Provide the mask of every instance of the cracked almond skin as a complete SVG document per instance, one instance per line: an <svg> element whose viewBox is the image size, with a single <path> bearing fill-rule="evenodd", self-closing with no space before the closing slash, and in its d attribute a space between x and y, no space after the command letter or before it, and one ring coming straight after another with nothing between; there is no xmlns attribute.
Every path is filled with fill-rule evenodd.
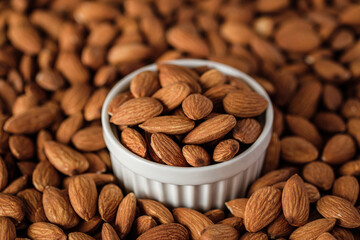
<svg viewBox="0 0 360 240"><path fill-rule="evenodd" d="M213 223L208 217L207 217L203 214L195 210L187 208L176 208L173 210L173 214L176 221L177 222L183 225L188 228L190 232L191 238L195 240L200 239L202 230L207 227L214 224Z"/></svg>
<svg viewBox="0 0 360 240"><path fill-rule="evenodd" d="M246 118L248 119L242 119L238 121L232 132L232 134L234 138L242 143L249 144L254 143L257 139L261 133L262 129L260 124L256 119L250 118Z"/></svg>
<svg viewBox="0 0 360 240"><path fill-rule="evenodd" d="M155 153L162 161L168 165L173 166L185 167L188 166L188 165L182 153L180 148L171 138L164 134L160 133L155 133L151 135L151 146L153 149Z"/></svg>
<svg viewBox="0 0 360 240"><path fill-rule="evenodd" d="M213 141L220 138L224 136L234 128L236 124L236 119L234 116L227 114L221 114L203 122L196 127L190 132L186 136L183 140L183 143L188 144L201 144Z"/></svg>
<svg viewBox="0 0 360 240"><path fill-rule="evenodd" d="M85 157L80 153L71 148L66 145L58 143L54 141L49 141L45 143L44 148L45 153L50 163L59 171L66 175L70 176L81 173L85 172L89 167L89 163Z"/></svg>
<svg viewBox="0 0 360 240"><path fill-rule="evenodd" d="M289 136L291 137L286 137L282 138L280 142L281 144L281 157L285 160L289 162L294 163L301 164L313 161L318 157L318 151L313 144L312 144L303 138L294 136Z"/></svg>
<svg viewBox="0 0 360 240"><path fill-rule="evenodd" d="M141 97L139 98L131 99L122 104L119 108L117 108L110 119L110 122L119 125L133 125L141 123L149 119L159 115L163 112L163 106L159 101L154 98L150 97Z"/></svg>
<svg viewBox="0 0 360 240"><path fill-rule="evenodd" d="M130 84L130 91L135 98L144 97L150 97L154 93L160 88L160 84L158 78L158 74L155 72L149 71L145 71L136 75L132 80Z"/></svg>
<svg viewBox="0 0 360 240"><path fill-rule="evenodd" d="M137 204L136 196L131 192L124 197L120 203L119 207L118 208L115 221L115 228L117 231L119 235L120 239L122 239L128 235L131 229L131 227L135 219L136 210Z"/></svg>
<svg viewBox="0 0 360 240"><path fill-rule="evenodd" d="M189 240L189 233L187 229L182 225L177 223L170 223L166 224L163 224L152 228L147 231L138 237L137 240L164 240L168 239L179 240Z"/></svg>
<svg viewBox="0 0 360 240"><path fill-rule="evenodd" d="M293 226L300 226L304 225L307 221L309 216L310 206L306 188L302 179L297 173L287 180L282 193L282 209L285 217L289 224Z"/></svg>
<svg viewBox="0 0 360 240"><path fill-rule="evenodd" d="M184 145L182 149L182 153L184 157L188 164L194 167L205 166L209 165L211 160L209 155L207 151L203 148L201 146L195 145Z"/></svg>
<svg viewBox="0 0 360 240"><path fill-rule="evenodd" d="M232 114L237 117L243 118L254 117L259 115L263 113L267 109L268 103L266 99L257 93L250 91L233 91L228 93L223 100L223 104L224 108L227 113Z"/></svg>
<svg viewBox="0 0 360 240"><path fill-rule="evenodd" d="M28 227L27 231L27 235L32 239L41 240L66 240L67 238L66 234L63 231L63 230L54 224L49 223L45 222L36 222L38 223L34 223Z"/></svg>
<svg viewBox="0 0 360 240"><path fill-rule="evenodd" d="M179 134L183 134L188 132L192 130L195 126L195 122L184 116L174 116L170 115L172 116L160 116L152 118L147 120L143 123L139 125L139 127L150 133L163 133L171 135Z"/></svg>
<svg viewBox="0 0 360 240"><path fill-rule="evenodd" d="M202 230L200 239L203 240L213 240L217 239L230 240L237 240L239 237L239 232L234 228L228 225L222 224L215 224L207 227Z"/></svg>
<svg viewBox="0 0 360 240"><path fill-rule="evenodd" d="M21 199L17 197L10 195L2 193L0 193L0 216L13 218L14 219L19 223L24 219L25 215L24 209L24 205Z"/></svg>
<svg viewBox="0 0 360 240"><path fill-rule="evenodd" d="M121 138L121 143L132 152L139 156L144 158L147 154L147 146L146 142L144 138L139 132L134 129L130 128L125 128L121 133L120 140Z"/></svg>
<svg viewBox="0 0 360 240"><path fill-rule="evenodd" d="M228 139L220 142L215 146L213 154L213 160L216 162L222 162L227 161L231 159L238 153L240 146L240 144L234 139Z"/></svg>
<svg viewBox="0 0 360 240"><path fill-rule="evenodd" d="M303 239L316 240L318 236L319 236L323 233L329 231L335 226L336 220L332 218L322 218L310 222L298 228L293 231L289 238L291 240L301 240Z"/></svg>
<svg viewBox="0 0 360 240"><path fill-rule="evenodd" d="M340 164L344 163L354 157L356 153L356 146L354 140L349 135L345 134L338 134L330 138L327 143L326 143L321 157L324 162L331 164Z"/></svg>
<svg viewBox="0 0 360 240"><path fill-rule="evenodd" d="M213 104L211 100L204 96L200 94L192 94L188 96L187 96L182 103L182 108L185 115L189 118L193 120L199 120L205 117L211 113L213 109Z"/></svg>
<svg viewBox="0 0 360 240"><path fill-rule="evenodd" d="M174 218L171 212L161 203L154 200L148 199L138 199L137 201L138 205L142 212L149 216L150 216L156 220L159 224L173 223L174 222Z"/></svg>
<svg viewBox="0 0 360 240"><path fill-rule="evenodd" d="M258 190L251 195L247 203L245 208L244 219L244 224L247 231L252 232L257 232L265 227L271 223L280 214L281 210L281 191L273 187L265 187Z"/></svg>
<svg viewBox="0 0 360 240"><path fill-rule="evenodd" d="M347 200L343 198L336 196L330 195L326 195L317 201L316 208L319 213L326 218L333 218L337 220L337 224L342 227L347 228L356 228L360 226L360 214L358 210Z"/></svg>

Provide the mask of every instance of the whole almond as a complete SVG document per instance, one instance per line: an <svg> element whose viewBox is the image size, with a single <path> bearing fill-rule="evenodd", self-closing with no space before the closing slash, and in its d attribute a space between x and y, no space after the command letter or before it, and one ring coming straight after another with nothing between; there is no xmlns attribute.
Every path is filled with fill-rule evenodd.
<svg viewBox="0 0 360 240"><path fill-rule="evenodd" d="M262 171L264 174L276 169L278 167L280 159L280 141L277 133L274 132L271 137L271 139L267 149L266 150L263 168Z"/></svg>
<svg viewBox="0 0 360 240"><path fill-rule="evenodd" d="M240 146L240 144L234 139L228 139L220 142L216 145L213 154L213 160L216 162L222 162L227 161L231 159L238 153Z"/></svg>
<svg viewBox="0 0 360 240"><path fill-rule="evenodd" d="M13 105L12 111L13 115L17 115L25 112L31 108L36 107L38 104L38 99L37 99L33 96L26 95L22 95L18 97L17 96L16 100Z"/></svg>
<svg viewBox="0 0 360 240"><path fill-rule="evenodd" d="M108 223L104 223L102 227L101 234L101 238L104 240L120 240L120 239L117 234L114 228Z"/></svg>
<svg viewBox="0 0 360 240"><path fill-rule="evenodd" d="M323 233L329 231L335 226L336 220L331 218L327 219L328 218L320 218L322 219L315 220L308 223L298 228L291 234L289 239L294 240L300 240L305 238L310 240L314 240Z"/></svg>
<svg viewBox="0 0 360 240"><path fill-rule="evenodd" d="M360 120L357 118L352 118L348 120L347 125L348 132L354 139L355 137L356 143L357 141L357 146L360 146Z"/></svg>
<svg viewBox="0 0 360 240"><path fill-rule="evenodd" d="M338 134L330 138L326 144L323 150L322 157L321 157L323 161L328 163L331 164L340 164L345 162L349 160L354 156L356 152L356 148L354 140L348 135L346 134Z"/></svg>
<svg viewBox="0 0 360 240"><path fill-rule="evenodd" d="M54 186L56 187L60 185L60 178L59 174L53 166L47 161L43 161L39 163L38 163L35 169L34 170L32 178L32 182L34 186L38 191L42 192L46 186Z"/></svg>
<svg viewBox="0 0 360 240"><path fill-rule="evenodd" d="M23 220L25 215L23 201L18 198L14 196L2 193L0 193L0 216L5 217L9 217L14 219L19 223Z"/></svg>
<svg viewBox="0 0 360 240"><path fill-rule="evenodd" d="M7 186L8 180L8 171L5 163L4 161L0 156L0 191L1 191Z"/></svg>
<svg viewBox="0 0 360 240"><path fill-rule="evenodd" d="M281 210L281 193L278 189L271 187L264 187L254 192L250 197L247 203L245 208L244 219L244 224L247 231L252 232L256 232L262 229L271 223L279 214Z"/></svg>
<svg viewBox="0 0 360 240"><path fill-rule="evenodd" d="M132 125L144 122L145 121L162 113L163 107L161 103L157 100L153 98L147 97L141 97L139 98L131 99L121 105L113 115L110 120L110 122L119 125Z"/></svg>
<svg viewBox="0 0 360 240"><path fill-rule="evenodd" d="M315 146L303 138L295 136L291 136L289 137L284 137L281 141L281 157L285 160L289 162L296 163L305 163L313 161L318 157L318 150L314 147Z"/></svg>
<svg viewBox="0 0 360 240"><path fill-rule="evenodd" d="M97 230L98 230L102 223L102 220L100 216L99 215L95 215L93 218L88 221L81 220L79 224L73 229L73 231L80 232L82 232L88 234L95 232Z"/></svg>
<svg viewBox="0 0 360 240"><path fill-rule="evenodd" d="M314 65L314 69L317 74L329 82L343 82L349 80L351 76L350 72L340 64L334 61L327 59L321 59L317 61L316 61Z"/></svg>
<svg viewBox="0 0 360 240"><path fill-rule="evenodd" d="M52 136L48 131L44 130L40 130L40 131L37 136L36 140L37 156L40 161L47 161L46 154L45 156L44 150L44 146L45 142L52 140Z"/></svg>
<svg viewBox="0 0 360 240"><path fill-rule="evenodd" d="M330 190L333 184L335 177L334 171L333 170L328 164L321 162L316 161L306 165L303 169L303 176L305 180L326 191L326 190Z"/></svg>
<svg viewBox="0 0 360 240"><path fill-rule="evenodd" d="M170 111L174 109L180 105L186 97L190 94L191 90L188 84L184 82L176 82L174 83L163 87L157 91L151 96L161 101L164 106L165 106L166 110Z"/></svg>
<svg viewBox="0 0 360 240"><path fill-rule="evenodd" d="M354 235L350 229L348 229L340 227L334 227L331 233L338 239L350 240L354 240L356 239Z"/></svg>
<svg viewBox="0 0 360 240"><path fill-rule="evenodd" d="M42 200L45 213L46 216L49 221L50 222L60 226L65 229L71 228L76 226L79 222L79 218L72 207L66 190L61 190L55 187L47 186L43 192L43 196Z"/></svg>
<svg viewBox="0 0 360 240"><path fill-rule="evenodd" d="M343 100L342 92L337 87L333 85L327 84L328 85L324 85L323 92L323 102L327 109L332 110L337 110L340 106Z"/></svg>
<svg viewBox="0 0 360 240"><path fill-rule="evenodd" d="M294 230L296 228L289 224L289 223L282 212L267 228L267 232L271 239L272 238L273 239L281 237L285 237L289 236Z"/></svg>
<svg viewBox="0 0 360 240"><path fill-rule="evenodd" d="M137 131L135 129L129 128L125 128L121 133L121 143L132 152L136 154L141 157L145 157L147 153L147 145L145 140L141 134Z"/></svg>
<svg viewBox="0 0 360 240"><path fill-rule="evenodd" d="M94 180L89 177L82 175L80 175L73 178L69 185L68 192L69 190L69 198L72 206L75 211L80 217L86 221L90 220L96 214L97 206L97 191L96 186Z"/></svg>
<svg viewBox="0 0 360 240"><path fill-rule="evenodd" d="M44 210L42 202L42 194L36 190L32 188L30 189L26 189L18 193L17 196L23 201L24 205L25 214L27 219L32 222L43 222L47 221Z"/></svg>
<svg viewBox="0 0 360 240"><path fill-rule="evenodd" d="M102 219L106 222L110 222L114 220L115 218L117 209L120 203L123 198L123 194L120 188L117 186L113 184L109 184L104 186L100 192L98 200L98 210L100 214Z"/></svg>
<svg viewBox="0 0 360 240"><path fill-rule="evenodd" d="M7 194L11 194L14 195L18 193L20 191L26 188L28 183L29 176L28 175L24 175L14 180L10 183L8 185L2 192Z"/></svg>
<svg viewBox="0 0 360 240"><path fill-rule="evenodd" d="M160 88L160 84L158 78L158 74L155 72L148 71L144 71L136 75L132 80L130 84L130 91L134 97L138 98L139 97L151 97L153 93L154 93Z"/></svg>
<svg viewBox="0 0 360 240"><path fill-rule="evenodd" d="M100 126L89 126L91 127L84 128L75 133L72 138L72 141L75 147L80 150L85 151L97 151L102 149L106 146L104 141L102 127Z"/></svg>
<svg viewBox="0 0 360 240"><path fill-rule="evenodd" d="M245 234L241 236L239 240L264 240L268 239L267 235L265 233L261 232L254 233L246 232Z"/></svg>
<svg viewBox="0 0 360 240"><path fill-rule="evenodd" d="M336 238L331 234L327 232L326 232L322 234L316 239L319 240L336 240Z"/></svg>
<svg viewBox="0 0 360 240"><path fill-rule="evenodd" d="M263 113L266 109L268 105L267 100L257 93L250 91L233 91L226 95L223 100L223 104L224 108L227 113L232 114L237 117L245 118L250 117L254 117L259 115Z"/></svg>
<svg viewBox="0 0 360 240"><path fill-rule="evenodd" d="M326 218L332 218L336 219L339 226L347 228L355 228L360 226L360 214L354 206L347 200L343 198L336 196L331 195L327 195L319 199L316 206L317 210L320 214Z"/></svg>
<svg viewBox="0 0 360 240"><path fill-rule="evenodd" d="M229 225L233 227L237 230L239 231L243 231L243 219L239 217L229 217L217 223L222 224Z"/></svg>
<svg viewBox="0 0 360 240"><path fill-rule="evenodd" d="M210 164L210 157L207 151L203 148L199 146L195 145L185 145L182 149L182 153L185 159L189 165L196 167L202 166L206 166Z"/></svg>
<svg viewBox="0 0 360 240"><path fill-rule="evenodd" d="M223 210L219 209L213 209L211 210L210 210L204 213L204 215L208 217L213 223L217 223L223 220L224 220L225 216L225 212Z"/></svg>
<svg viewBox="0 0 360 240"><path fill-rule="evenodd" d="M107 88L100 88L96 90L95 90L88 100L88 101L84 107L84 116L85 120L90 121L98 119L100 119L102 106L109 91Z"/></svg>
<svg viewBox="0 0 360 240"><path fill-rule="evenodd" d="M187 208L174 208L173 213L174 217L177 222L183 225L189 229L190 233L192 239L200 239L202 230L206 228L207 226L212 225L213 225L213 222L207 217L203 214L195 210Z"/></svg>
<svg viewBox="0 0 360 240"><path fill-rule="evenodd" d="M8 31L8 37L11 42L17 49L30 55L34 55L40 52L42 45L42 40L39 34L39 33L35 27L29 23L25 22L26 23L18 24L20 25L11 24ZM21 41L18 39L26 39L26 41Z"/></svg>
<svg viewBox="0 0 360 240"><path fill-rule="evenodd" d="M246 205L248 201L248 198L237 198L239 199L235 199L225 202L225 205L230 212L230 213L236 217L244 218L245 210Z"/></svg>
<svg viewBox="0 0 360 240"><path fill-rule="evenodd" d="M185 115L189 118L193 120L198 120L203 118L210 114L213 109L213 104L211 100L204 96L200 94L192 94L188 96L187 96L182 103L182 108Z"/></svg>
<svg viewBox="0 0 360 240"><path fill-rule="evenodd" d="M19 135L9 136L9 146L11 153L12 151L13 156L19 160L27 160L33 158L34 154L34 145L31 139L25 136Z"/></svg>
<svg viewBox="0 0 360 240"><path fill-rule="evenodd" d="M188 166L188 165L182 153L180 148L171 138L164 134L160 133L155 133L151 135L151 146L158 157L164 162L168 165L175 166L179 166L184 167Z"/></svg>
<svg viewBox="0 0 360 240"><path fill-rule="evenodd" d="M87 101L91 94L92 89L91 88L88 84L77 84L72 86L66 90L62 99L61 100L61 107L65 114L67 115L71 115L76 113L82 111L87 102Z"/></svg>
<svg viewBox="0 0 360 240"><path fill-rule="evenodd" d="M102 173L106 172L106 166L104 162L102 160L97 154L93 153L85 153L84 155L88 161L89 163L89 167L87 171L89 173Z"/></svg>
<svg viewBox="0 0 360 240"><path fill-rule="evenodd" d="M54 224L49 223L45 222L39 222L31 224L27 230L27 234L30 238L38 240L66 240L67 238L66 234L63 231L63 230Z"/></svg>
<svg viewBox="0 0 360 240"><path fill-rule="evenodd" d="M132 94L129 92L124 92L115 96L110 103L108 107L107 111L110 116L112 116L122 104L129 100L133 98Z"/></svg>
<svg viewBox="0 0 360 240"><path fill-rule="evenodd" d="M132 227L132 236L134 239L138 237L150 229L158 225L157 224L157 223L151 216L143 215L139 217L135 219L135 220Z"/></svg>
<svg viewBox="0 0 360 240"><path fill-rule="evenodd" d="M142 212L149 216L150 216L156 220L159 224L173 223L174 221L173 215L171 213L162 203L153 200L147 199L137 199L138 205Z"/></svg>
<svg viewBox="0 0 360 240"><path fill-rule="evenodd" d="M37 84L42 88L49 91L56 91L63 87L65 85L65 81L64 80L58 72L51 69L44 69L37 73L37 74L35 79Z"/></svg>
<svg viewBox="0 0 360 240"><path fill-rule="evenodd" d="M358 117L360 116L360 102L358 99L354 98L349 98L351 99L346 100L344 104L343 104L341 109L341 113L345 118Z"/></svg>
<svg viewBox="0 0 360 240"><path fill-rule="evenodd" d="M212 87L220 85L225 84L226 78L226 76L222 73L219 71L215 69L211 69L203 73L199 79L199 81L204 89L208 89Z"/></svg>
<svg viewBox="0 0 360 240"><path fill-rule="evenodd" d="M80 59L80 58L76 53L69 51L61 51L58 56L56 62L56 69L60 72L61 72L64 77L72 84L83 84L88 82L90 78L90 74L88 69L84 66Z"/></svg>
<svg viewBox="0 0 360 240"><path fill-rule="evenodd" d="M310 204L311 203L314 203L318 201L316 200L319 200L321 196L319 191L317 187L309 183L305 183L305 188L306 188Z"/></svg>
<svg viewBox="0 0 360 240"><path fill-rule="evenodd" d="M81 173L87 170L89 166L87 159L81 154L73 149L65 145L58 143L54 141L50 141L45 143L44 148L45 153L51 164L59 171L69 176L76 174Z"/></svg>
<svg viewBox="0 0 360 240"><path fill-rule="evenodd" d="M188 230L182 225L177 223L169 223L167 224L163 224L152 228L141 235L136 239L139 240L160 240L165 239L163 240L170 238L176 240L186 240L190 239Z"/></svg>
<svg viewBox="0 0 360 240"><path fill-rule="evenodd" d="M69 233L68 238L70 240L94 240L96 239L84 233L78 232L71 232L73 233Z"/></svg>
<svg viewBox="0 0 360 240"><path fill-rule="evenodd" d="M215 106L221 103L224 98L229 92L236 91L237 89L237 88L228 84L222 84L224 85L215 86L208 89L203 95L210 99L213 103Z"/></svg>
<svg viewBox="0 0 360 240"><path fill-rule="evenodd" d="M119 15L119 11L115 8L109 4L101 2L84 2L78 5L77 6L75 10L74 8L74 18L75 18L77 22L83 23L87 23L93 21L111 20L115 18L115 17Z"/></svg>
<svg viewBox="0 0 360 240"><path fill-rule="evenodd" d="M139 127L150 133L155 133L159 132L167 134L181 134L186 133L190 131L194 128L195 124L194 121L191 120L184 116L159 116L147 120L143 123L139 125Z"/></svg>
<svg viewBox="0 0 360 240"><path fill-rule="evenodd" d="M84 173L83 176L87 176L91 178L95 181L96 186L103 186L103 185L116 182L116 179L114 175L113 174L95 173ZM67 189L70 183L70 182L74 176L70 177L68 177L63 180L63 186Z"/></svg>
<svg viewBox="0 0 360 240"><path fill-rule="evenodd" d="M315 116L314 122L319 129L325 132L335 133L338 132L342 132L346 130L346 126L345 123L340 116L334 113L328 112L318 112Z"/></svg>
<svg viewBox="0 0 360 240"><path fill-rule="evenodd" d="M75 133L76 131L80 129L83 124L83 115L79 112L74 114L69 116L69 117L62 121L58 128L56 132L56 140L61 143L65 144L69 143L72 137Z"/></svg>
<svg viewBox="0 0 360 240"><path fill-rule="evenodd" d="M254 143L260 134L262 130L260 123L255 119L251 118L245 118L247 119L242 119L238 121L232 132L232 134L234 138L242 143L249 144Z"/></svg>
<svg viewBox="0 0 360 240"><path fill-rule="evenodd" d="M183 143L190 144L201 144L209 142L220 138L227 134L232 129L233 129L236 124L236 120L234 116L227 114L221 114L203 122L196 127L190 132L186 136L183 140Z"/></svg>
<svg viewBox="0 0 360 240"><path fill-rule="evenodd" d="M226 240L236 240L239 238L239 234L237 230L234 228L228 225L220 224L215 224L207 227L202 230L200 239L205 240L218 239L220 238Z"/></svg>
<svg viewBox="0 0 360 240"><path fill-rule="evenodd" d="M334 182L333 188L332 189L332 193L333 195L341 197L349 201L354 205L357 201L359 194L359 185L358 181L355 177L351 176L344 176L337 178Z"/></svg>
<svg viewBox="0 0 360 240"><path fill-rule="evenodd" d="M108 62L112 64L113 65L120 64L137 62L142 60L148 58L151 52L149 46L139 43L126 43L128 44L123 44L115 45L111 48L109 50L107 57Z"/></svg>
<svg viewBox="0 0 360 240"><path fill-rule="evenodd" d="M258 37L253 37L249 43L251 47L251 48L259 57L265 61L270 62L276 65L282 65L284 62L284 57L279 50L277 46L274 46L271 42L267 41L262 38Z"/></svg>
<svg viewBox="0 0 360 240"><path fill-rule="evenodd" d="M284 215L289 224L293 226L301 226L306 223L309 216L309 212L310 206L306 188L303 181L299 175L295 174L291 178L287 180L282 193L282 207Z"/></svg>
<svg viewBox="0 0 360 240"><path fill-rule="evenodd" d="M136 198L134 194L135 193L129 193L121 201L117 211L115 223L115 226L120 238L121 239L128 235L131 229L131 227L135 218L136 210Z"/></svg>
<svg viewBox="0 0 360 240"><path fill-rule="evenodd" d="M0 238L4 240L12 240L16 238L16 230L15 226L9 218L5 217L0 217L0 226L2 226L0 229Z"/></svg>

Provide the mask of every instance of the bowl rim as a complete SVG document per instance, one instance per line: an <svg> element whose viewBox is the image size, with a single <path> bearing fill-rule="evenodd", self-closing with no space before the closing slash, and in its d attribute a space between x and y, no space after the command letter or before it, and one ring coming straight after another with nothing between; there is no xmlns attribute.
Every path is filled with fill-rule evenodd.
<svg viewBox="0 0 360 240"><path fill-rule="evenodd" d="M193 67L206 66L217 69L225 74L240 78L245 82L256 92L265 98L268 102L268 106L265 112L265 121L262 132L254 143L243 152L228 161L201 167L178 167L160 164L141 157L133 153L121 144L120 140L115 136L110 123L107 109L112 99L119 93L123 92L129 85L134 76L143 71L157 71L157 62L138 69L120 79L113 87L108 94L102 107L101 120L104 138L110 154L114 154L116 156L118 153L127 155L132 161L116 158L117 161L121 161L129 169L148 178L163 182L179 183L179 181L183 184L202 184L222 180L234 175L246 169L264 153L269 142L272 129L274 112L271 100L266 91L253 78L242 72L234 68L224 64L207 60L195 59L178 59L160 63L173 64L188 67ZM114 157L110 158L114 161Z"/></svg>

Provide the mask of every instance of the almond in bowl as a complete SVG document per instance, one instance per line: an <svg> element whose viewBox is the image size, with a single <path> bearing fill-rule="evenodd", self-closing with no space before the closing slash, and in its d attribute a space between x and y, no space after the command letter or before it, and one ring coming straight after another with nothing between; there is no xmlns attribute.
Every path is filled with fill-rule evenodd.
<svg viewBox="0 0 360 240"><path fill-rule="evenodd" d="M243 195L249 183L260 174L266 148L269 142L273 117L273 112L270 100L265 91L250 77L228 66L205 60L176 60L171 62L150 65L140 69L127 76L116 85L108 95L103 108L102 119L105 141L110 151L115 174L127 189L142 197L152 198L176 207L183 206L206 210L215 207L222 207L224 201Z"/></svg>

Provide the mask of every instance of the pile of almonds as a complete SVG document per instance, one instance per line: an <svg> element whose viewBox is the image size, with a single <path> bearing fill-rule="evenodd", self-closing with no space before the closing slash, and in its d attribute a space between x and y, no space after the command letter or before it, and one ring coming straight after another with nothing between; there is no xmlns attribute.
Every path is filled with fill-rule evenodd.
<svg viewBox="0 0 360 240"><path fill-rule="evenodd" d="M356 0L257 0L253 1L227 0L97 0L7 0L0 3L0 239L68 240L165 239L324 239L359 240L360 215L359 188L360 162L356 154L360 148L360 6ZM267 150L262 176L252 184L244 197L227 201L223 209L215 209L205 212L184 208L169 209L161 203L148 199L137 199L135 195L121 190L112 174L110 158L102 137L100 110L108 91L119 78L148 63L187 57L204 58L230 65L252 76L265 88L274 103L275 117L271 142Z"/></svg>
<svg viewBox="0 0 360 240"><path fill-rule="evenodd" d="M108 108L108 112L111 116L110 122L118 125L121 132L121 141L129 150L138 155L156 162L173 166L185 167L190 165L196 167L212 164L210 154L214 162L222 162L230 160L239 152L240 146L239 142L245 145L254 143L262 131L262 126L256 118L266 110L268 103L266 99L254 91L244 82L238 78L226 75L215 69L209 69L205 66L197 69L192 69L180 66L167 64L159 64L159 72L145 71L138 74L131 80L130 91L121 93L114 97ZM182 149L178 145L182 143ZM140 134L139 129L144 131ZM237 122L236 117L240 118Z"/></svg>

